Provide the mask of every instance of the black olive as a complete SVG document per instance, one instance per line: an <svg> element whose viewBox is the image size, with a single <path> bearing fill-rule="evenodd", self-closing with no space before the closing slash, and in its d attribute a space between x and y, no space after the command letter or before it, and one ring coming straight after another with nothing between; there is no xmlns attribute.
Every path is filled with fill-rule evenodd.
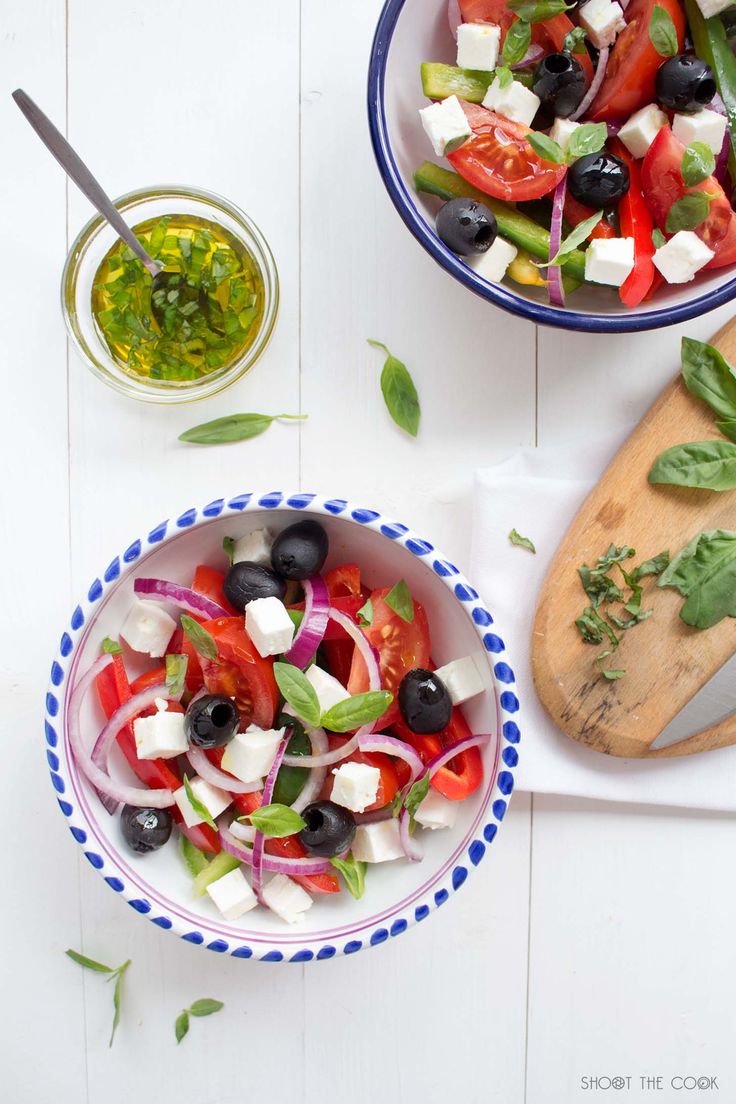
<svg viewBox="0 0 736 1104"><path fill-rule="evenodd" d="M223 588L226 598L237 609L243 612L247 603L256 599L274 596L283 601L286 591L284 580L279 578L267 567L248 561L243 561L232 565L225 578Z"/></svg>
<svg viewBox="0 0 736 1104"><path fill-rule="evenodd" d="M434 673L417 667L407 673L400 684L398 695L399 707L404 720L412 732L419 734L431 734L443 730L450 722L452 710L452 701L448 690L440 678Z"/></svg>
<svg viewBox="0 0 736 1104"><path fill-rule="evenodd" d="M280 578L291 580L302 580L312 577L321 571L328 553L328 537L322 526L314 521L306 520L290 526L280 533L273 544L271 557L273 569Z"/></svg>
<svg viewBox="0 0 736 1104"><path fill-rule="evenodd" d="M697 112L711 102L716 93L716 84L712 69L702 60L692 55L680 54L669 59L660 66L656 75L656 97L661 105L676 112Z"/></svg>
<svg viewBox="0 0 736 1104"><path fill-rule="evenodd" d="M458 197L445 203L438 212L436 219L437 234L446 246L455 253L461 256L485 253L490 247L497 237L497 224L495 216L483 203L470 199Z"/></svg>
<svg viewBox="0 0 736 1104"><path fill-rule="evenodd" d="M321 800L307 805L301 813L306 825L299 833L299 837L306 850L311 854L327 858L340 854L349 849L353 842L356 830L356 823L351 811L329 800Z"/></svg>
<svg viewBox="0 0 736 1104"><path fill-rule="evenodd" d="M137 853L144 854L156 850L165 844L171 836L173 822L169 809L162 809L124 805L121 814L121 828L123 837L130 848Z"/></svg>
<svg viewBox="0 0 736 1104"><path fill-rule="evenodd" d="M604 151L584 156L573 162L568 171L568 187L574 198L580 202L595 209L614 206L629 190L630 182L629 169L621 159Z"/></svg>
<svg viewBox="0 0 736 1104"><path fill-rule="evenodd" d="M585 74L580 61L567 51L546 55L535 68L532 90L540 99L543 107L554 115L563 118L569 117L580 104L585 94L586 87Z"/></svg>
<svg viewBox="0 0 736 1104"><path fill-rule="evenodd" d="M195 747L207 749L223 746L228 743L239 730L241 722L239 710L232 699L223 695L212 694L194 698L185 712L184 727L188 742Z"/></svg>

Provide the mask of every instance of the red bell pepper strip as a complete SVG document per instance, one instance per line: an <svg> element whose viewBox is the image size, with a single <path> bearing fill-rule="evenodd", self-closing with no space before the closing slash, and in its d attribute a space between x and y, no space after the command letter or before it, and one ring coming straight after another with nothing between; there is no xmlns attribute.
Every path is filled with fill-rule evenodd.
<svg viewBox="0 0 736 1104"><path fill-rule="evenodd" d="M337 893L341 891L337 875L325 874L317 875L292 875L293 879L309 892L314 894L323 893ZM306 856L306 851L296 835L287 837L266 839L265 848L266 853L287 858L300 858ZM261 805L261 792L234 795L233 806L239 816L248 815Z"/></svg>
<svg viewBox="0 0 736 1104"><path fill-rule="evenodd" d="M639 165L620 140L614 139L611 145L612 151L628 166L630 177L630 188L619 202L618 213L622 237L634 237L634 268L619 289L622 303L631 308L638 306L649 294L658 273L652 260L655 249L652 239L654 223L642 191Z"/></svg>
<svg viewBox="0 0 736 1104"><path fill-rule="evenodd" d="M563 217L570 227L574 227L595 214L595 210L581 203L573 197L569 191L566 191L563 213ZM609 239L616 237L615 230L604 217L594 228L589 235L590 238Z"/></svg>
<svg viewBox="0 0 736 1104"><path fill-rule="evenodd" d="M164 759L146 760L139 759L137 755L133 726L131 722L118 733L117 742L131 768L140 781L151 788L169 788L176 791L181 785L181 779L170 764ZM114 654L113 662L101 672L96 681L97 692L104 714L109 719L119 706L132 698L132 693L122 657ZM174 805L170 811L179 828L198 849L214 854L221 850L218 836L208 825L202 824L189 827L185 824L178 806Z"/></svg>
<svg viewBox="0 0 736 1104"><path fill-rule="evenodd" d="M434 774L431 784L440 793L451 800L463 800L479 787L483 778L483 768L481 755L478 747L471 747L452 759ZM449 726L433 736L414 734L402 720L395 721L392 726L394 734L400 739L411 745L419 754L423 762L427 762L445 749L472 734L459 708L454 707Z"/></svg>

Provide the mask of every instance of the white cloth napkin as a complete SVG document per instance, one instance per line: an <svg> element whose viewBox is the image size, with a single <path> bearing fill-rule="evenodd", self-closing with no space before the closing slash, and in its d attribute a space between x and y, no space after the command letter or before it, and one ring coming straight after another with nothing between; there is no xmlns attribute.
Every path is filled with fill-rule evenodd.
<svg viewBox="0 0 736 1104"><path fill-rule="evenodd" d="M601 443L573 442L570 446L522 450L504 462L476 473L471 574L494 614L509 651L519 687L521 740L518 785L522 790L609 800L696 808L717 811L736 811L736 746L691 756L645 761L617 758L593 751L564 735L551 720L535 695L530 669L529 644L537 595L554 552L580 505L629 432L628 428ZM711 694L710 715L695 718L681 735L685 736L729 711L717 698L714 707ZM536 555L510 544L507 536L512 528L535 541ZM708 703L710 688L697 698L701 708Z"/></svg>

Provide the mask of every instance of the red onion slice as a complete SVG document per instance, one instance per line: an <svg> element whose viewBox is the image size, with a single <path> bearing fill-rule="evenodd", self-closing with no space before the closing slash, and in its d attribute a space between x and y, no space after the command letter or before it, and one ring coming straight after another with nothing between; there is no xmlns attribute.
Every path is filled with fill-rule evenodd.
<svg viewBox="0 0 736 1104"><path fill-rule="evenodd" d="M412 785L416 779L424 770L423 762L415 750L402 740L383 734L367 734L359 737L359 745L361 752L382 753L401 759L408 764L410 771L410 778L407 785Z"/></svg>
<svg viewBox="0 0 736 1104"><path fill-rule="evenodd" d="M284 765L308 768L316 768L327 767L342 760L358 749L360 735L369 733L372 729L372 725L365 725L343 745L330 751L314 755L301 756L291 755L284 755L283 760ZM308 730L307 734L311 740L312 732Z"/></svg>
<svg viewBox="0 0 736 1104"><path fill-rule="evenodd" d="M544 55L544 50L541 46L531 43L524 57L517 63L508 67L513 71L518 70L538 62Z"/></svg>
<svg viewBox="0 0 736 1104"><path fill-rule="evenodd" d="M256 830L254 838L252 855L253 861L252 887L261 905L268 907L263 897L263 884L262 879L265 837L262 832ZM265 806L271 803L277 775L282 763L286 748L293 732L293 728L288 728L285 733L278 748L271 767L265 781L262 794L261 805Z"/></svg>
<svg viewBox="0 0 736 1104"><path fill-rule="evenodd" d="M187 753L187 758L192 767L201 778L211 785L234 794L252 793L261 790L262 785L260 780L245 783L231 775L217 768L210 760L201 748L190 747Z"/></svg>
<svg viewBox="0 0 736 1104"><path fill-rule="evenodd" d="M431 778L436 774L438 770L457 755L470 748L487 744L491 739L491 733L473 735L465 738L445 749L428 762L426 768Z"/></svg>
<svg viewBox="0 0 736 1104"><path fill-rule="evenodd" d="M449 26L454 39L457 40L457 28L463 21L458 0L448 0L448 4L447 11Z"/></svg>
<svg viewBox="0 0 736 1104"><path fill-rule="evenodd" d="M392 819L393 815L392 807L389 805L380 809L362 813L352 813L357 825L383 822L381 821Z"/></svg>
<svg viewBox="0 0 736 1104"><path fill-rule="evenodd" d="M112 661L112 656L104 655L99 657L74 687L70 700L68 724L68 731L70 748L77 766L93 787L117 802L142 807L167 808L174 804L173 792L168 789L144 789L116 783L93 762L91 756L84 747L81 735L81 707L88 691L98 676Z"/></svg>
<svg viewBox="0 0 736 1104"><path fill-rule="evenodd" d="M320 576L316 576L303 581L305 604L304 615L291 647L285 655L286 661L302 669L311 661L323 639L329 619L330 601L326 584Z"/></svg>
<svg viewBox="0 0 736 1104"><path fill-rule="evenodd" d="M255 837L256 829L251 825L244 824L237 820L233 820L230 825L229 830L232 835L238 840L252 844Z"/></svg>
<svg viewBox="0 0 736 1104"><path fill-rule="evenodd" d="M156 698L166 698L168 694L165 683L141 692L122 704L111 716L103 728L93 748L91 758L93 763L105 773L109 775L109 754L120 731L141 712L155 703ZM107 812L112 815L117 811L118 802L97 790L100 800Z"/></svg>
<svg viewBox="0 0 736 1104"><path fill-rule="evenodd" d="M368 670L369 690L376 691L381 689L381 678L378 654L358 625L349 617L341 611L331 608L330 617L345 630L352 639L360 652Z"/></svg>
<svg viewBox="0 0 736 1104"><path fill-rule="evenodd" d="M578 120L587 110L595 98L603 82L609 57L610 49L608 46L601 48L596 69L592 82L583 99L576 109L569 117L573 121Z"/></svg>
<svg viewBox="0 0 736 1104"><path fill-rule="evenodd" d="M327 766L312 767L309 777L302 790L290 807L295 811L301 814L305 807L318 797L323 785L327 772ZM318 757L328 752L329 748L328 740L325 732L321 727L308 732L312 750ZM298 759L303 757L293 757Z"/></svg>
<svg viewBox="0 0 736 1104"><path fill-rule="evenodd" d="M190 613L204 617L209 620L218 618L231 616L230 612L210 599L187 587L165 580L150 578L137 578L134 583L134 593L139 596L158 601L169 601Z"/></svg>
<svg viewBox="0 0 736 1104"><path fill-rule="evenodd" d="M267 854L262 854L259 865L262 871L285 874L291 876L302 875L306 876L334 872L334 869L329 862L308 857L298 858L277 857ZM228 829L221 827L219 833L223 849L243 863L253 867L255 858L255 847L251 849L240 845ZM252 874L255 883L255 867ZM262 838L262 833L256 833Z"/></svg>
<svg viewBox="0 0 736 1104"><path fill-rule="evenodd" d="M550 232L549 254L550 260L555 258L560 248L562 237L563 214L566 191L566 174L557 185L553 196ZM565 297L562 277L561 266L557 265L552 265L547 267L548 289L549 302L556 307L565 307Z"/></svg>
<svg viewBox="0 0 736 1104"><path fill-rule="evenodd" d="M399 817L399 837L402 848L407 858L414 863L423 859L423 852L416 839L411 835L410 830L411 817L405 807L403 808Z"/></svg>

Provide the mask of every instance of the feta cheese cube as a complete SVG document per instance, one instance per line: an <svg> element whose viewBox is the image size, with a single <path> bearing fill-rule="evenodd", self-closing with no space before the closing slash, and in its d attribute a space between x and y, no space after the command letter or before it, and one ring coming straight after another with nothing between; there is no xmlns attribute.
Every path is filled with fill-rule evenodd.
<svg viewBox="0 0 736 1104"><path fill-rule="evenodd" d="M295 627L283 603L275 595L254 600L246 604L245 615L245 628L247 633L258 652L263 657L277 655L288 651L293 639Z"/></svg>
<svg viewBox="0 0 736 1104"><path fill-rule="evenodd" d="M620 5L610 0L588 0L578 10L580 24L584 29L593 44L599 49L613 44L618 33L626 28L626 23Z"/></svg>
<svg viewBox="0 0 736 1104"><path fill-rule="evenodd" d="M723 143L727 122L726 118L717 112L708 109L704 109L693 114L675 114L672 126L674 135L685 147L696 141L702 142L708 146L714 154L720 153Z"/></svg>
<svg viewBox="0 0 736 1104"><path fill-rule="evenodd" d="M271 566L271 550L273 542L273 534L266 528L256 530L235 540L232 552L232 563L249 562L258 564L262 566Z"/></svg>
<svg viewBox="0 0 736 1104"><path fill-rule="evenodd" d="M404 857L404 852L400 842L398 819L392 818L387 820L358 826L352 848L353 857L357 860L372 863L390 861Z"/></svg>
<svg viewBox="0 0 736 1104"><path fill-rule="evenodd" d="M313 905L313 899L302 887L284 874L276 874L263 888L262 896L268 907L287 923L295 923L301 920L304 913Z"/></svg>
<svg viewBox="0 0 736 1104"><path fill-rule="evenodd" d="M335 705L350 698L350 694L342 684L333 676L313 663L305 672L305 676L316 692L322 714L326 712Z"/></svg>
<svg viewBox="0 0 736 1104"><path fill-rule="evenodd" d="M253 782L265 777L269 772L284 734L285 730L263 730L252 724L245 732L236 734L226 746L221 761L221 768L245 783Z"/></svg>
<svg viewBox="0 0 736 1104"><path fill-rule="evenodd" d="M471 655L451 662L435 671L436 675L446 687L450 695L453 705L458 705L483 692L485 688L481 675L475 660Z"/></svg>
<svg viewBox="0 0 736 1104"><path fill-rule="evenodd" d="M230 920L235 920L258 904L256 896L241 869L235 868L206 886L206 891L224 918Z"/></svg>
<svg viewBox="0 0 736 1104"><path fill-rule="evenodd" d="M530 127L539 107L541 102L535 93L516 80L502 86L497 76L488 89L482 102L484 106L514 121Z"/></svg>
<svg viewBox="0 0 736 1104"><path fill-rule="evenodd" d="M592 239L585 255L585 279L591 282L620 287L634 268L634 238Z"/></svg>
<svg viewBox="0 0 736 1104"><path fill-rule="evenodd" d="M415 819L422 827L434 830L453 827L457 820L458 802L449 800L431 787L427 795L418 807L415 813Z"/></svg>
<svg viewBox="0 0 736 1104"><path fill-rule="evenodd" d="M191 789L196 799L206 808L213 820L230 805L232 801L231 795L211 785L196 775L190 782ZM202 818L190 803L184 785L174 792L174 798L182 814L185 823L188 827L192 827L202 822Z"/></svg>
<svg viewBox="0 0 736 1104"><path fill-rule="evenodd" d="M678 232L654 253L652 261L668 283L677 284L691 281L696 273L712 259L715 254L701 240L694 231L683 230Z"/></svg>
<svg viewBox="0 0 736 1104"><path fill-rule="evenodd" d="M640 159L645 156L650 146L660 129L668 123L667 117L657 104L652 103L633 113L617 134L634 158Z"/></svg>
<svg viewBox="0 0 736 1104"><path fill-rule="evenodd" d="M189 746L184 727L184 713L167 711L167 702L163 699L156 699L157 713L151 716L135 718L133 725L137 758L144 760L160 758L171 758L187 752Z"/></svg>
<svg viewBox="0 0 736 1104"><path fill-rule="evenodd" d="M500 44L500 27L489 23L464 23L457 27L457 66L466 69L488 71L495 70L497 63Z"/></svg>
<svg viewBox="0 0 736 1104"><path fill-rule="evenodd" d="M571 136L582 124L565 118L556 117L550 130L549 137L558 144L565 153L567 153Z"/></svg>
<svg viewBox="0 0 736 1104"><path fill-rule="evenodd" d="M177 626L172 617L157 602L136 599L128 614L119 634L134 651L147 654L154 658L164 656L168 644Z"/></svg>
<svg viewBox="0 0 736 1104"><path fill-rule="evenodd" d="M334 779L331 797L332 801L354 812L363 812L367 807L375 802L380 781L380 769L371 765L352 762L348 762L332 771Z"/></svg>
<svg viewBox="0 0 736 1104"><path fill-rule="evenodd" d="M466 264L474 270L481 278L496 284L502 280L509 266L517 255L518 251L516 247L498 236L486 252L462 258Z"/></svg>
<svg viewBox="0 0 736 1104"><path fill-rule="evenodd" d="M418 111L424 129L431 142L436 155L441 156L458 148L471 137L472 131L457 96L453 95Z"/></svg>
<svg viewBox="0 0 736 1104"><path fill-rule="evenodd" d="M723 12L733 5L733 0L696 0L696 1L705 19L710 18Z"/></svg>

